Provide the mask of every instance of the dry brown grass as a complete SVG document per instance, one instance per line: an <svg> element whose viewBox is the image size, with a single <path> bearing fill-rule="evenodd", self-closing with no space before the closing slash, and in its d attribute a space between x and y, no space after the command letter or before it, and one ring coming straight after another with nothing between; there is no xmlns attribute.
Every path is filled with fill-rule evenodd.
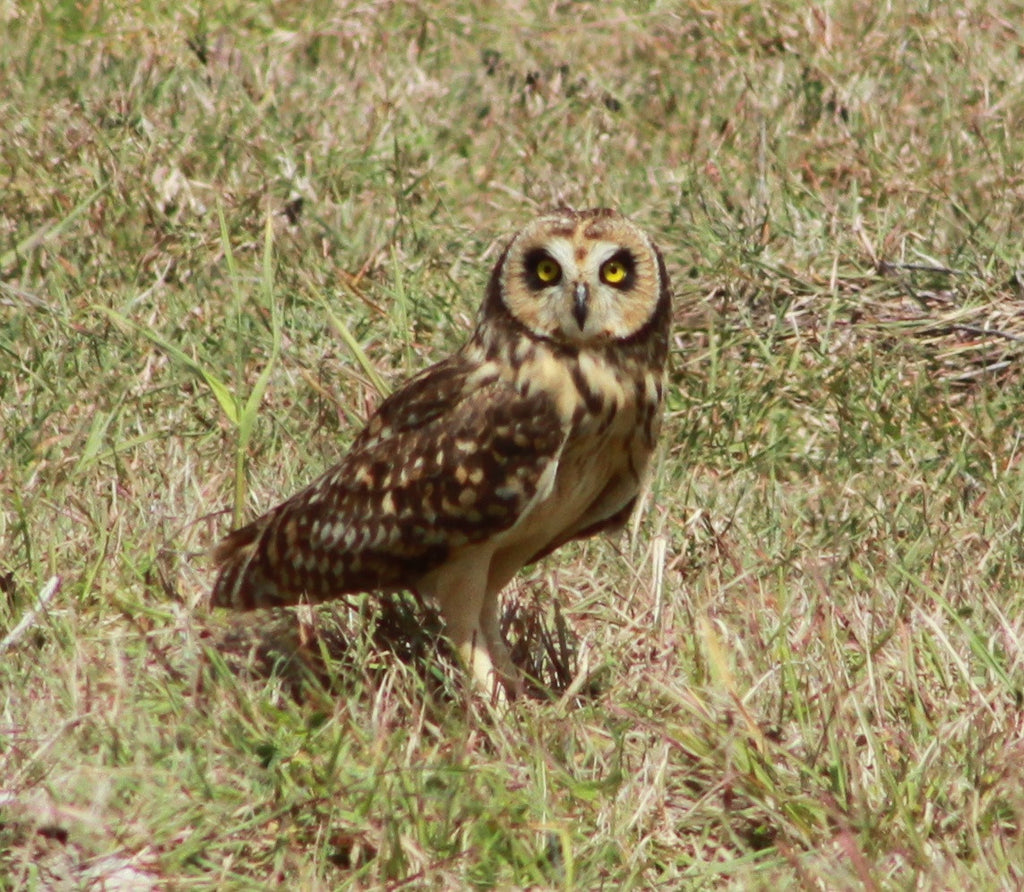
<svg viewBox="0 0 1024 892"><path fill-rule="evenodd" d="M1020 386L1024 85L1019 8L980 0L963 5L525 4L479 9L427 3L286 3L170 11L160 4L8 6L0 68L0 692L0 888L156 887L1013 888L1021 882L1021 555ZM679 300L666 435L643 518L621 543L585 542L525 572L508 595L506 619L517 657L555 691L501 714L468 699L428 616L368 599L303 618L211 616L206 548L229 527L237 491L250 514L269 506L337 459L384 388L462 341L502 237L534 212L559 202L617 205L655 233L669 259Z"/></svg>

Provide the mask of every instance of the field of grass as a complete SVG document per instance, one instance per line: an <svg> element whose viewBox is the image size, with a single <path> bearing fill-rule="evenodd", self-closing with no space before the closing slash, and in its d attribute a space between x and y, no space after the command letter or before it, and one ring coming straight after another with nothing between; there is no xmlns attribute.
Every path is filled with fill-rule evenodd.
<svg viewBox="0 0 1024 892"><path fill-rule="evenodd" d="M0 5L0 873L0 889L108 888L1013 889L1024 883L1024 418L1024 10L1019 2L649 3L252 2L189 5L26 2ZM213 577L206 550L236 522L274 505L339 458L384 390L464 341L503 238L534 215L557 204L617 206L652 232L668 259L677 298L667 422L644 513L624 538L573 545L520 575L503 601L514 650L554 691L498 711L468 697L428 615L368 596L305 615L232 617L204 606Z"/></svg>

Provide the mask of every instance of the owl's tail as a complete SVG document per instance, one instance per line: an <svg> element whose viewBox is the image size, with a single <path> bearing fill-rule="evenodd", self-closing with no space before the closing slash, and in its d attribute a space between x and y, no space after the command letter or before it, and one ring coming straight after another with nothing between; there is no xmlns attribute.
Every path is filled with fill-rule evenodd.
<svg viewBox="0 0 1024 892"><path fill-rule="evenodd" d="M214 563L221 568L211 594L211 606L242 610L293 605L298 600L282 588L269 574L265 555L261 554L261 540L266 529L265 522L256 521L229 534L210 551Z"/></svg>

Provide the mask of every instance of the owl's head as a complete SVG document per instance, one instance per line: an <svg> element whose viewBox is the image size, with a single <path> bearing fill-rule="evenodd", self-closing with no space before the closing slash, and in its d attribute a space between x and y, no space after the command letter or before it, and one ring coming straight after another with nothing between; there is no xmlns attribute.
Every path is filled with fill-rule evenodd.
<svg viewBox="0 0 1024 892"><path fill-rule="evenodd" d="M498 309L495 302L534 336L573 348L631 339L657 323L668 321L670 290L665 266L657 247L643 231L614 210L602 208L583 211L562 210L533 220L513 237L492 274L484 316Z"/></svg>

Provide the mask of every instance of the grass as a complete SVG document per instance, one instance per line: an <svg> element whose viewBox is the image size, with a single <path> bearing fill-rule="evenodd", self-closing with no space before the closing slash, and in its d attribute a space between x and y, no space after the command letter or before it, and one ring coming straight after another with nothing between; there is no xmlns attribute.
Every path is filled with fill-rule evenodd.
<svg viewBox="0 0 1024 892"><path fill-rule="evenodd" d="M1024 34L1017 3L922 4L512 4L237 2L199 12L144 1L128 5L29 2L7 7L0 47L0 424L0 888L73 888L132 882L139 888L1016 888L1024 878L1022 687L1021 216L1024 205ZM561 202L618 206L655 234L671 265L677 300L668 418L645 515L622 541L581 543L522 573L505 600L516 655L566 692L497 713L466 699L430 617L409 621L409 604L364 598L304 617L227 617L202 606L212 580L205 549L230 528L236 501L252 517L337 460L382 392L464 340L502 238L538 211Z"/></svg>

